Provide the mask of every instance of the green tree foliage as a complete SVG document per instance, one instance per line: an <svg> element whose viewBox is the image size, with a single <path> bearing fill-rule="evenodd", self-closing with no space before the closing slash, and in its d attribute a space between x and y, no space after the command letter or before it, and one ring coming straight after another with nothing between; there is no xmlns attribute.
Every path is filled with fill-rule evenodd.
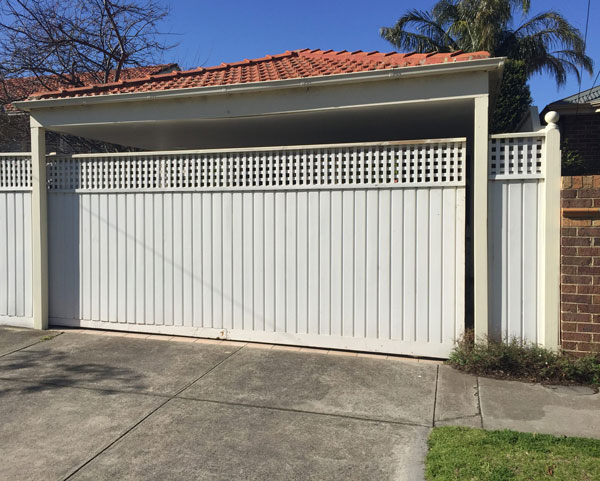
<svg viewBox="0 0 600 481"><path fill-rule="evenodd" d="M506 58L516 61L506 63L501 91L492 122L492 131L505 132L515 128L531 103L531 98L527 81L534 73L542 73L552 76L558 85L563 85L569 73L575 74L579 80L580 68L591 74L593 70L593 62L585 52L585 44L580 31L568 22L562 15L555 11L547 11L534 15L519 26L514 25L515 14L529 15L531 0L439 0L430 11L411 9L400 17L394 26L381 28L380 35L399 49L423 53L464 51L468 52L487 51L493 56Z"/></svg>
<svg viewBox="0 0 600 481"><path fill-rule="evenodd" d="M499 133L514 132L525 115L532 102L530 89L527 83L527 70L523 61L507 60L504 67L503 77L495 107L491 120L490 131L493 133Z"/></svg>
<svg viewBox="0 0 600 481"><path fill-rule="evenodd" d="M554 77L558 85L565 84L568 72L579 76L580 66L591 74L593 70L592 59L585 54L585 44L580 31L568 22L562 15L555 11L547 11L535 15L519 26L514 26L514 17L517 12L528 15L530 7L530 0L439 0L430 11L410 10L401 17L393 27L383 27L380 31L382 37L400 49L419 52L488 51L492 56L505 57L524 62L528 77L535 73L545 73Z"/></svg>

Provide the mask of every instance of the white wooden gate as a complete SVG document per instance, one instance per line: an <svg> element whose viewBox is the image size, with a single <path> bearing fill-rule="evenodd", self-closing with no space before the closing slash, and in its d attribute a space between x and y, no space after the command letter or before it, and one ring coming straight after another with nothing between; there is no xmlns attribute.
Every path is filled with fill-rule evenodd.
<svg viewBox="0 0 600 481"><path fill-rule="evenodd" d="M50 323L58 324L385 352L446 357L464 327L465 139L237 150L48 157L48 180Z"/></svg>

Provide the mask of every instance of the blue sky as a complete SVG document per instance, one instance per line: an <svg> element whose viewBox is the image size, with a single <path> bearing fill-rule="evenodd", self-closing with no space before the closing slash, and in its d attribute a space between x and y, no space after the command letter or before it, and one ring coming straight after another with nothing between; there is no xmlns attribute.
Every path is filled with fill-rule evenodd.
<svg viewBox="0 0 600 481"><path fill-rule="evenodd" d="M306 0L298 2L267 0L242 1L220 0L165 0L171 7L171 16L164 26L167 30L176 34L171 38L179 43L178 47L167 54L165 60L175 60L184 67L209 66L272 54L299 48L314 48L344 50L370 50L391 51L392 47L378 36L379 27L392 25L405 10L412 8L428 9L435 2L431 0L344 0ZM588 0L532 0L532 13L553 9L558 11L583 32L585 27ZM558 90L552 79L539 75L530 81L535 104L542 108L551 101L576 93L579 88L575 77L571 76L566 86ZM600 65L600 0L592 0L588 38L588 53L594 60L597 74ZM582 89L592 87L593 78L584 73Z"/></svg>

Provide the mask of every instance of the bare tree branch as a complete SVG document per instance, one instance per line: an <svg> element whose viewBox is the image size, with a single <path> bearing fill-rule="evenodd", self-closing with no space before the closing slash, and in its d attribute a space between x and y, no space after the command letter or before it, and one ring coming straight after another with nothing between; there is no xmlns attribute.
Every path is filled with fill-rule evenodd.
<svg viewBox="0 0 600 481"><path fill-rule="evenodd" d="M11 111L9 103L22 99L37 90L76 87L92 83L106 83L121 80L124 68L145 66L162 62L164 53L175 45L166 45L160 27L170 11L156 0L0 0L0 149L20 149L29 143L29 131L28 116ZM49 141L55 150L70 152L92 151L107 152L123 148L57 133L49 133ZM30 77L29 89L14 90L14 79Z"/></svg>
<svg viewBox="0 0 600 481"><path fill-rule="evenodd" d="M164 36L158 28L170 12L155 0L90 0L83 2L76 0L0 0L0 71L5 78L28 76L38 76L43 83L42 77L55 76L66 86L82 86L81 74L91 75L97 83L103 83L120 80L122 68L151 64L158 62L166 50L174 46L163 43Z"/></svg>

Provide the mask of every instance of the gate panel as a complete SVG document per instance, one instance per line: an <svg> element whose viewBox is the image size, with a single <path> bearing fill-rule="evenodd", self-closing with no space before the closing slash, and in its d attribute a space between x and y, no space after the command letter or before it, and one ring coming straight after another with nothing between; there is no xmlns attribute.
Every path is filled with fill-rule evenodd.
<svg viewBox="0 0 600 481"><path fill-rule="evenodd" d="M543 133L529 134L505 134L493 136L490 141L489 178L489 206L488 227L489 231L490 319L490 337L506 340L512 338L535 343L541 342L539 336L543 298L543 285L541 281L543 273L543 204L545 169L545 137Z"/></svg>
<svg viewBox="0 0 600 481"><path fill-rule="evenodd" d="M1 154L0 159L0 324L29 327L33 327L32 298L31 222L31 176L30 155L16 154Z"/></svg>
<svg viewBox="0 0 600 481"><path fill-rule="evenodd" d="M216 153L207 152L52 158L49 171L50 318L54 324L94 327L445 357L464 328L464 140L448 141ZM128 172L150 172L149 178L130 178ZM130 162L138 168L119 171Z"/></svg>

